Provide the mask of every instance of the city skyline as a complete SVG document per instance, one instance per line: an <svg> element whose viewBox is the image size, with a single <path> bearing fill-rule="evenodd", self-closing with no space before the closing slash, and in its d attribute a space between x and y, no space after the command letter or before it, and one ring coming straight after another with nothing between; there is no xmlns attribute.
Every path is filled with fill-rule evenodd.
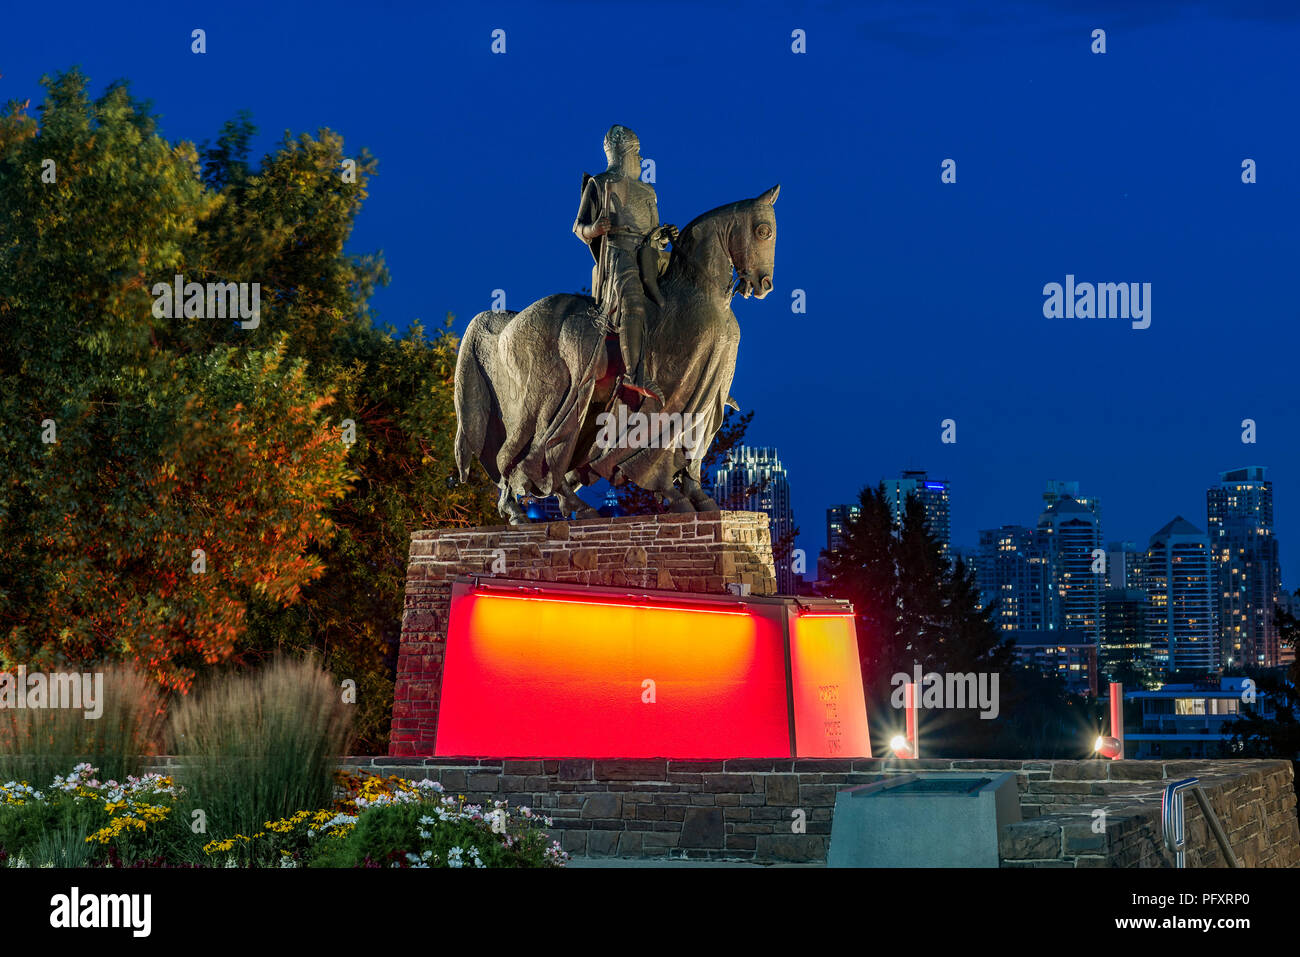
<svg viewBox="0 0 1300 957"><path fill-rule="evenodd" d="M1277 498L1278 484L1271 466L1251 463L1213 469L1202 482L1188 481L1189 490L1169 499L1168 504L1152 503L1156 515L1168 513L1158 520L1152 520L1150 529L1133 528L1115 529L1114 514L1131 514L1132 510L1110 495L1088 489L1086 483L1078 481L1079 488L1092 493L1084 498L1095 498L1105 510L1102 519L1103 547L1109 548L1111 544L1131 543L1144 552L1150 539L1175 515L1183 515L1204 532L1208 523L1207 490L1219 483L1221 474L1245 469L1264 468L1272 485L1273 499ZM964 510L961 483L950 478L947 482L950 501L950 546L962 550L978 549L981 532L1009 526L1035 527L1042 510L1043 490L1050 481L1071 481L1055 475L1043 477L1028 502L1018 512L994 521L976 521ZM820 549L825 547L825 517L827 509L855 503L861 486L850 497L827 502L819 509L817 522L801 521L796 507L795 523L801 530L800 541L814 533L821 544L808 554L820 554ZM1288 570L1286 538L1275 515L1273 520L1283 592L1293 593L1300 584L1300 572L1294 569ZM798 502L798 475L791 474L790 481L793 499ZM896 468L884 472L877 481L888 481L889 474L900 471ZM1282 513L1286 513L1287 496L1284 491ZM992 511L985 506L980 512L988 515ZM874 488L878 482L863 483Z"/></svg>
<svg viewBox="0 0 1300 957"><path fill-rule="evenodd" d="M1274 520L1273 487L1266 466L1248 466L1220 471L1217 483L1206 487L1204 528L1178 513L1142 543L1110 537L1102 520L1103 503L1073 480L1047 480L1042 497L1044 508L1035 525L1007 524L980 531L976 547L953 546L947 553L967 561L995 627L1017 644L1043 645L1055 633L1058 644L1091 643L1095 651L1090 669L1100 665L1107 674L1140 672L1153 678L1188 671L1212 674L1231 667L1274 667L1294 659L1294 650L1280 646L1275 609L1294 607L1281 585ZM931 521L948 528L948 484L925 482L925 472L907 471L909 490L923 499L931 487L942 489L942 508L928 510ZM858 509L845 503L826 509L827 539L838 538L845 520ZM902 484L886 480L879 485L897 525Z"/></svg>
<svg viewBox="0 0 1300 957"><path fill-rule="evenodd" d="M153 105L168 138L214 143L224 122L246 108L257 126L252 160L273 149L284 131L338 130L349 151L370 150L380 164L346 249L357 256L381 250L393 280L371 299L378 322L437 330L448 312L458 333L502 291L507 309L590 283L591 254L571 233L583 174L603 170L602 136L613 122L634 128L654 169L661 219L680 226L707 210L781 184L773 295L733 303L742 334L732 395L755 416L745 443L780 448L810 568L823 545L823 510L910 466L951 481L952 544L973 545L979 529L1032 522L1045 480L1074 479L1105 503L1106 537L1143 542L1173 514L1201 517L1205 487L1222 470L1261 463L1273 470L1284 588L1300 585L1286 548L1300 537L1300 446L1293 444L1295 325L1288 279L1300 237L1300 178L1289 175L1300 131L1278 118L1276 104L1300 100L1300 74L1287 67L1300 40L1300 17L1280 4L1257 9L1044 5L977 12L939 1L796 11L758 2L740 19L725 5L693 4L689 31L621 10L623 56L647 75L672 78L694 63L762 56L761 105L752 122L739 122L729 97L630 96L626 84L574 83L571 65L586 56L592 22L585 7L420 10L371 19L326 0L311 19L265 5L231 3L229 15L261 24L247 37L214 29L202 58L189 52L195 14L164 4L144 4L137 18L92 9L53 54L44 44L4 44L0 98L42 102L40 76L80 64L95 95L120 76ZM1067 281L1139 284L1150 323L1045 315L1044 288ZM1186 402L1188 370L1210 370L1213 355L1247 351L1229 389ZM40 10L16 8L6 38L42 35ZM508 213L486 211L524 209L539 223L527 245ZM333 53L368 66L364 83L340 76ZM507 54L492 55L492 28L508 34ZM1107 30L1107 52L1091 52L1094 29ZM790 48L794 28L807 34L806 54ZM474 90L472 111L447 90ZM851 101L814 92L860 90ZM955 443L942 441L946 421L955 422ZM1162 479L1126 489L1131 475ZM489 255L507 240L511 255Z"/></svg>

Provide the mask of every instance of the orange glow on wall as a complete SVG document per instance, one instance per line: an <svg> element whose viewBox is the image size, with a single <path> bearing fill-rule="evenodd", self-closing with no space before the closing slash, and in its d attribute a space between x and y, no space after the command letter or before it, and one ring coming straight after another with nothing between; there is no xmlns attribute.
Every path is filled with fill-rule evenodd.
<svg viewBox="0 0 1300 957"><path fill-rule="evenodd" d="M853 615L843 614L800 614L793 608L789 611L791 662L791 678L797 755L803 757L867 757L871 754Z"/></svg>
<svg viewBox="0 0 1300 957"><path fill-rule="evenodd" d="M453 585L438 721L436 754L554 757L789 757L797 746L800 756L866 756L869 746L852 616L842 615L799 620L794 601L659 592L631 594L610 589L465 579Z"/></svg>

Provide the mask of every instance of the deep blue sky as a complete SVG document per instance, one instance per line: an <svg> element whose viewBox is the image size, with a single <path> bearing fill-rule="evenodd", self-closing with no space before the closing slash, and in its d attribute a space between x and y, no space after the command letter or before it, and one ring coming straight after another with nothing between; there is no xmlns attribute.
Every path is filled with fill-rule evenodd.
<svg viewBox="0 0 1300 957"><path fill-rule="evenodd" d="M17 5L6 11L0 42L0 99L41 99L40 75L80 64L98 91L119 76L154 104L169 139L209 140L239 108L252 110L261 154L283 133L330 127L376 155L380 164L349 249L384 252L394 280L375 297L380 319L403 329L414 317L435 328L449 310L462 328L503 287L510 308L588 283L591 257L571 232L582 172L602 169L601 136L614 121L633 127L655 163L661 217L681 225L705 210L781 184L774 295L734 304L742 335L734 393L754 416L750 444L777 446L789 471L802 545L813 555L824 543L824 508L909 465L952 481L953 542L973 544L978 528L1035 521L1047 478L1076 479L1102 502L1106 538L1144 541L1177 513L1205 529L1205 490L1226 467L1267 464L1274 480L1285 583L1300 584L1300 450L1296 438L1298 201L1300 4L1127 3L788 5L704 2L643 4L187 3ZM1069 274L1088 281L1153 283L1153 325L1141 332L1118 320L1045 320L1042 287ZM207 29L207 55L189 53L192 28ZM957 420L957 445L940 444L940 420ZM1258 444L1242 445L1239 422L1257 420ZM957 160L957 184L940 184L942 159ZM490 32L507 30L507 54L490 54ZM793 288L807 290L808 314L791 314ZM1090 53L1092 29L1107 30L1107 54ZM1240 164L1257 160L1259 183L1242 185ZM808 53L790 52L793 29L807 31Z"/></svg>

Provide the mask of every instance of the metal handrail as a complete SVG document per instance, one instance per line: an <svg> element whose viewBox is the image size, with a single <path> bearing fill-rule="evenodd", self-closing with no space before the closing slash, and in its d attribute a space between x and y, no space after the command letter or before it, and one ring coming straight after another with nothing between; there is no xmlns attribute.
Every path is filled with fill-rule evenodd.
<svg viewBox="0 0 1300 957"><path fill-rule="evenodd" d="M1167 784L1162 799L1162 831L1165 845L1174 854L1176 868L1186 868L1185 803L1184 792L1190 790L1196 800L1230 867L1237 868L1241 866L1232 849L1221 825L1196 777L1191 777Z"/></svg>

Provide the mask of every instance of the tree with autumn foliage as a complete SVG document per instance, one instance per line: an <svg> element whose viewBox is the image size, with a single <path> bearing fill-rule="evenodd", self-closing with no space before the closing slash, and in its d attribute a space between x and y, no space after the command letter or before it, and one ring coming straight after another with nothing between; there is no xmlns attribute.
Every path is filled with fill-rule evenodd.
<svg viewBox="0 0 1300 957"><path fill-rule="evenodd" d="M479 524L492 514L492 493L483 482L450 488L455 338L445 331L428 339L417 322L404 336L373 327L366 301L387 275L380 258L348 256L343 250L376 164L366 152L344 155L342 138L328 130L285 140L258 164L249 159L252 125L245 115L226 124L212 147L167 142L147 107L117 83L95 100L76 71L46 79L47 99L31 117L26 104L9 103L0 118L0 667L55 668L109 660L135 661L167 688L184 693L198 673L221 663L251 663L284 648L318 648L337 677L357 681L358 730L366 747L384 746L410 530L436 524ZM153 287L178 275L188 282L259 283L261 311L256 327L210 318L155 315Z"/></svg>

